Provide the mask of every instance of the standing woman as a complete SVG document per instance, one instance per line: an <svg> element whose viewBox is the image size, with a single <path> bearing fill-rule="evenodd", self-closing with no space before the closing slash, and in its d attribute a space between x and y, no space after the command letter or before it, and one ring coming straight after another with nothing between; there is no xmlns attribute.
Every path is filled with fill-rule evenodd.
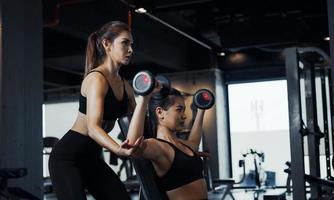
<svg viewBox="0 0 334 200"><path fill-rule="evenodd" d="M104 161L102 157L102 147L103 147L120 156L136 156L137 148L141 148L145 110L147 106L151 94L147 96L138 96L135 101L132 89L128 82L124 80L119 74L120 66L128 64L133 52L132 45L133 41L131 33L127 24L117 21L111 21L103 26L100 30L94 32L89 36L87 47L85 73L81 88L79 103L79 112L73 126L54 147L49 160L49 167L50 175L58 200L82 200L86 199L85 188L96 200L106 200L115 199L119 200L130 199L123 184L118 177ZM120 145L117 143L107 134L114 125L115 119L130 111L134 111L133 118L130 125L128 138Z"/></svg>

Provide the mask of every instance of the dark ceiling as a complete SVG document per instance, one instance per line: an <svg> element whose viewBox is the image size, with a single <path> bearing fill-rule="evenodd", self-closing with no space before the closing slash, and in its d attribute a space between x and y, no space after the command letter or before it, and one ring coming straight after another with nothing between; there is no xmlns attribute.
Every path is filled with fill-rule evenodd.
<svg viewBox="0 0 334 200"><path fill-rule="evenodd" d="M83 73L86 42L88 35L110 20L120 20L128 23L128 12L131 11L131 23L135 42L134 46L135 52L131 64L122 68L121 72L126 79L131 79L136 72L142 69L146 69L156 73L185 71L218 68L230 74L244 72L256 75L258 70L265 69L274 76L284 71L284 61L281 53L282 49L292 46L314 46L319 47L328 52L329 42L322 39L328 35L328 30L326 0L256 0L252 1L232 0L128 0L43 0L44 32L44 96L46 101L76 95L79 89ZM148 10L149 14L137 14L132 7L143 4ZM220 51L225 51L225 56L218 56Z"/></svg>

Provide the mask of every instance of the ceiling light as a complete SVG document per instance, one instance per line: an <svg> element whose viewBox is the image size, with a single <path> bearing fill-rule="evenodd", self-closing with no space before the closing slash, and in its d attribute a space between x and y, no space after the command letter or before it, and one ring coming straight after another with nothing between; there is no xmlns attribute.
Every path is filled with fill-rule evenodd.
<svg viewBox="0 0 334 200"><path fill-rule="evenodd" d="M146 13L147 11L145 8L141 7L139 9L138 7L135 11L135 12L140 13Z"/></svg>
<svg viewBox="0 0 334 200"><path fill-rule="evenodd" d="M324 37L325 42L326 41L329 41L330 39L330 37Z"/></svg>
<svg viewBox="0 0 334 200"><path fill-rule="evenodd" d="M224 53L223 51L216 54L219 56L225 56L226 55L225 52Z"/></svg>

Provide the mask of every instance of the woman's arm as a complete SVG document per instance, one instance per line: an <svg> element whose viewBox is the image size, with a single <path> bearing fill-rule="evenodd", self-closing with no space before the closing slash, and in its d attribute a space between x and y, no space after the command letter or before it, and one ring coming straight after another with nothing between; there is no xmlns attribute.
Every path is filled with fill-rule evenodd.
<svg viewBox="0 0 334 200"><path fill-rule="evenodd" d="M202 136L203 121L205 110L199 109L198 108L197 112L193 125L191 129L191 131L189 135L188 140L185 140L184 142L195 150L195 151L198 150L199 146Z"/></svg>
<svg viewBox="0 0 334 200"><path fill-rule="evenodd" d="M150 138L151 139L146 139L143 141L142 150L142 156L146 159L148 159L154 162L158 165L160 159L159 158L163 157L164 153L161 147L158 142L154 139Z"/></svg>
<svg viewBox="0 0 334 200"><path fill-rule="evenodd" d="M139 96L137 97L136 98L136 103L137 103L132 116L131 119L127 135L127 139L129 140L129 144L132 145L137 139L143 135L144 129L145 119L147 107L150 96Z"/></svg>
<svg viewBox="0 0 334 200"><path fill-rule="evenodd" d="M103 130L102 126L104 110L104 98L108 88L108 84L102 75L97 74L93 76L87 76L85 81L86 89L87 106L87 110L86 114L87 118L88 136L92 138L95 141L101 146L119 155L131 155L135 149L126 149L126 144L121 146L117 143ZM139 138L137 145L140 140Z"/></svg>
<svg viewBox="0 0 334 200"><path fill-rule="evenodd" d="M134 110L136 106L136 103L133 90L129 83L127 82L129 81L124 81L125 85L126 93L127 91L128 101L128 113L132 113Z"/></svg>
<svg viewBox="0 0 334 200"><path fill-rule="evenodd" d="M154 90L149 94L144 96L138 95L134 100L133 90L130 85L126 82L125 82L127 86L126 89L132 93L128 96L132 98L130 101L132 105L135 105L132 117L130 123L127 135L127 139L128 139L130 145L134 143L137 139L143 135L145 122L146 114L148 103L152 95L152 93L156 92L160 90L161 86L159 83L155 86Z"/></svg>
<svg viewBox="0 0 334 200"><path fill-rule="evenodd" d="M149 99L151 95L145 96L137 96L135 101L134 93L132 88L127 81L124 81L125 87L129 98L128 103L128 108L129 111L133 111L133 114L130 123L127 135L127 139L129 140L129 145L132 145L137 139L143 135L144 128L144 124L146 113L147 106Z"/></svg>

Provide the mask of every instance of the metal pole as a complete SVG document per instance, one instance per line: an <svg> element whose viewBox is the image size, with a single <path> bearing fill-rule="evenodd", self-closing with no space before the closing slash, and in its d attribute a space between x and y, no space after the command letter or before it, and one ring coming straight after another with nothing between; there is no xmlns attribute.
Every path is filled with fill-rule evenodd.
<svg viewBox="0 0 334 200"><path fill-rule="evenodd" d="M328 79L329 95L330 109L331 117L332 115L331 122L331 130L332 146L332 150L334 146L334 129L333 125L334 119L333 121L334 117L333 119L334 114L333 99L333 91L332 93L333 89L332 84L331 74L329 71L328 75ZM334 156L332 159L332 168L334 168L334 160L333 162ZM332 71L334 70L329 70Z"/></svg>
<svg viewBox="0 0 334 200"><path fill-rule="evenodd" d="M301 108L300 85L299 72L298 59L297 48L288 48L284 50L285 56L286 76L287 80L288 98L290 133L291 164L291 178L293 182L293 199L301 200L306 199L305 182L304 172L305 174L304 164L303 136L300 133L302 121L301 116Z"/></svg>
<svg viewBox="0 0 334 200"><path fill-rule="evenodd" d="M327 103L327 99L326 80L327 72L329 72L325 69L321 69L320 75L321 83L322 99L323 117L323 129L325 144L326 165L326 177L329 181L332 177L331 174L330 155L330 144L329 139L328 120L328 115L327 108L328 110Z"/></svg>
<svg viewBox="0 0 334 200"><path fill-rule="evenodd" d="M328 21L329 35L330 39L329 43L330 47L330 54L331 60L330 64L331 68L331 75L328 76L332 78L328 78L331 80L334 80L334 1L332 0L327 0L327 5ZM332 112L331 114L332 122L334 122L334 113ZM331 87L332 90L329 92L332 94L334 94L334 87ZM333 99L333 95L329 98ZM332 107L331 109L333 109ZM330 83L331 85L331 82ZM333 127L333 124L332 125Z"/></svg>
<svg viewBox="0 0 334 200"><path fill-rule="evenodd" d="M318 137L319 132L317 114L316 91L315 86L315 82L314 65L308 62L304 62L305 82L305 89L306 107L307 129L308 135L307 133L308 151L309 157L310 175L316 177L320 177L320 172L319 149L319 135ZM311 183L311 199L317 199L321 196L321 191L319 186Z"/></svg>

